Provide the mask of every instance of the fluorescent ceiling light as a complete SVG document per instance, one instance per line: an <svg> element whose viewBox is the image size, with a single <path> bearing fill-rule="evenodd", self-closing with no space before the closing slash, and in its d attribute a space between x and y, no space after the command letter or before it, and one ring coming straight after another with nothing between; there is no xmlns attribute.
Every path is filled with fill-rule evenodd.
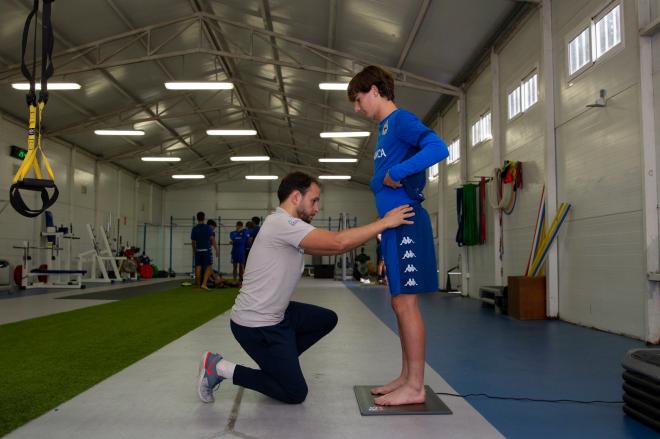
<svg viewBox="0 0 660 439"><path fill-rule="evenodd" d="M356 131L354 132L324 132L320 133L320 138L334 138L355 137L368 137L371 133L367 131Z"/></svg>
<svg viewBox="0 0 660 439"><path fill-rule="evenodd" d="M356 158L319 158L318 161L322 163L354 163L358 161L358 159Z"/></svg>
<svg viewBox="0 0 660 439"><path fill-rule="evenodd" d="M243 161L247 162L252 161L269 161L271 157L267 156L235 156L230 158L231 161Z"/></svg>
<svg viewBox="0 0 660 439"><path fill-rule="evenodd" d="M93 132L97 135L104 135L113 136L111 135L120 136L142 136L145 134L144 131L138 130L96 130Z"/></svg>
<svg viewBox="0 0 660 439"><path fill-rule="evenodd" d="M171 176L174 179L204 179L205 177L204 175L200 174L176 174Z"/></svg>
<svg viewBox="0 0 660 439"><path fill-rule="evenodd" d="M320 174L319 179L326 180L350 180L351 178L351 176L345 175L321 175Z"/></svg>
<svg viewBox="0 0 660 439"><path fill-rule="evenodd" d="M204 82L165 82L165 87L170 90L229 90L234 88L233 83L227 82L208 81Z"/></svg>
<svg viewBox="0 0 660 439"><path fill-rule="evenodd" d="M319 83L319 88L322 90L347 90L349 84L347 83Z"/></svg>
<svg viewBox="0 0 660 439"><path fill-rule="evenodd" d="M252 136L257 134L256 130L241 130L219 129L214 129L210 130L206 130L208 135L227 136L239 136L243 135L248 136Z"/></svg>
<svg viewBox="0 0 660 439"><path fill-rule="evenodd" d="M245 178L247 180L277 180L279 176L271 175L246 175Z"/></svg>
<svg viewBox="0 0 660 439"><path fill-rule="evenodd" d="M48 90L77 90L81 88L81 85L77 83L48 83L47 86ZM30 90L30 83L13 83L12 86L14 89L21 90ZM35 83L35 90L41 90L41 83Z"/></svg>
<svg viewBox="0 0 660 439"><path fill-rule="evenodd" d="M145 162L176 162L181 161L181 157L170 157L165 156L161 157L142 157L141 160Z"/></svg>

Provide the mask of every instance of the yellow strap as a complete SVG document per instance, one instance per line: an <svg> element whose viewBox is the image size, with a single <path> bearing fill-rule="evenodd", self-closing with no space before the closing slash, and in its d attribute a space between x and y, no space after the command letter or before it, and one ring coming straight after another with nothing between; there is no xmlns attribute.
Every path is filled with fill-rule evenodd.
<svg viewBox="0 0 660 439"><path fill-rule="evenodd" d="M42 115L45 108L45 103L41 102L39 103L38 120L38 137L37 148L41 155L41 158L45 167L49 177L53 181L55 180L54 175L47 158L42 148L43 144L43 138L40 133L41 133L41 127ZM38 167L39 171L35 173L38 179L43 179L41 172L41 166Z"/></svg>
<svg viewBox="0 0 660 439"><path fill-rule="evenodd" d="M29 104L29 113L28 136L27 142L28 146L28 151L26 156L13 179L13 185L24 178L29 170L33 165L34 160L36 156L35 145L35 141L37 110L35 106Z"/></svg>
<svg viewBox="0 0 660 439"><path fill-rule="evenodd" d="M13 179L12 182L14 184L24 179L32 168L37 179L43 179L43 174L41 170L41 164L38 155L40 154L48 175L51 180L55 180L54 174L42 147L41 124L42 117L45 106L45 103L39 102L37 107L29 105L29 114L28 137L27 141L28 147L28 151L26 156Z"/></svg>

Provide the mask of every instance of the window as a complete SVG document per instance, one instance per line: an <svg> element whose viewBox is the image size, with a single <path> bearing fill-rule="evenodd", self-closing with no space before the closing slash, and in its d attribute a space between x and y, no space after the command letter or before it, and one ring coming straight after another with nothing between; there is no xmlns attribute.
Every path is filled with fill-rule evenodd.
<svg viewBox="0 0 660 439"><path fill-rule="evenodd" d="M597 59L617 45L621 42L620 15L620 5L619 4L594 24L592 28L593 29L594 49L595 59Z"/></svg>
<svg viewBox="0 0 660 439"><path fill-rule="evenodd" d="M516 87L508 96L508 109L509 107L508 115L509 119L512 119L521 113L520 91L520 87Z"/></svg>
<svg viewBox="0 0 660 439"><path fill-rule="evenodd" d="M538 102L538 73L535 72L522 81L520 86L516 87L508 96L508 112L509 120L526 111L536 103Z"/></svg>
<svg viewBox="0 0 660 439"><path fill-rule="evenodd" d="M429 180L434 180L438 178L439 172L439 165L440 164L436 163L429 168Z"/></svg>
<svg viewBox="0 0 660 439"><path fill-rule="evenodd" d="M488 112L479 119L475 124L473 128L474 132L473 139L473 146L477 144L485 141L491 138L491 114L492 113Z"/></svg>
<svg viewBox="0 0 660 439"><path fill-rule="evenodd" d="M460 139L455 139L448 147L449 151L448 164L451 164L457 162L460 158Z"/></svg>
<svg viewBox="0 0 660 439"><path fill-rule="evenodd" d="M522 106L521 111L524 112L526 111L536 103L538 102L538 74L534 73L527 79L523 81L521 86L522 96Z"/></svg>
<svg viewBox="0 0 660 439"><path fill-rule="evenodd" d="M604 55L622 42L621 15L621 3L617 2L602 14L592 18L591 23L588 28L584 29L573 39L569 42L568 49L568 59L569 75L571 76L593 64Z"/></svg>
<svg viewBox="0 0 660 439"><path fill-rule="evenodd" d="M491 130L491 113L489 112L480 117L478 121L474 123L471 130L472 138L472 147L480 143L492 139Z"/></svg>
<svg viewBox="0 0 660 439"><path fill-rule="evenodd" d="M589 29L585 29L582 33L569 43L569 74L572 75L591 61L589 34Z"/></svg>

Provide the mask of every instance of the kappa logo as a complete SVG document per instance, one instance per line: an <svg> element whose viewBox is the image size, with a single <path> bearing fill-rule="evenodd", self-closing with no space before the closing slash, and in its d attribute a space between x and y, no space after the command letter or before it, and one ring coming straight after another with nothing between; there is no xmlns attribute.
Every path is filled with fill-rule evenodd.
<svg viewBox="0 0 660 439"><path fill-rule="evenodd" d="M383 148L380 148L376 150L374 154L374 160L376 160L380 158L387 157L385 152Z"/></svg>
<svg viewBox="0 0 660 439"><path fill-rule="evenodd" d="M404 271L404 273L415 272L417 272L418 271L414 265L410 264L409 263Z"/></svg>
<svg viewBox="0 0 660 439"><path fill-rule="evenodd" d="M404 236L400 244L400 246L404 245L408 245L416 243L408 236Z"/></svg>
<svg viewBox="0 0 660 439"><path fill-rule="evenodd" d="M411 287L418 286L414 278L409 278L407 282L403 285L406 287Z"/></svg>
<svg viewBox="0 0 660 439"><path fill-rule="evenodd" d="M382 129L382 135L386 135L388 131L389 121L388 119L384 125Z"/></svg>
<svg viewBox="0 0 660 439"><path fill-rule="evenodd" d="M410 250L409 250L405 252L402 258L403 259L407 259L414 258L417 256Z"/></svg>

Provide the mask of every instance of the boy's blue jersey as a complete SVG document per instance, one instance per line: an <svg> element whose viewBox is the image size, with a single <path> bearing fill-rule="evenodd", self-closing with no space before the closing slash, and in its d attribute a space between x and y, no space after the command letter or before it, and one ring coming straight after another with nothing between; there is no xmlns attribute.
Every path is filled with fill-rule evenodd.
<svg viewBox="0 0 660 439"><path fill-rule="evenodd" d="M211 238L214 234L214 232L210 225L201 223L194 226L191 232L191 240L196 242L196 250L206 250L211 248Z"/></svg>
<svg viewBox="0 0 660 439"><path fill-rule="evenodd" d="M251 229L247 228L243 230L245 230L246 238L246 247L250 249L253 243L249 243L249 238L255 239L259 229L255 227Z"/></svg>
<svg viewBox="0 0 660 439"><path fill-rule="evenodd" d="M422 193L426 182L426 169L448 157L449 153L446 145L431 129L427 127L412 113L402 109L397 109L380 122L378 140L374 157L374 175L370 184L371 188L375 195L377 209L381 218L391 209L406 204L417 204L424 200ZM383 181L388 171L391 179L400 182L404 186L396 189L384 185Z"/></svg>
<svg viewBox="0 0 660 439"><path fill-rule="evenodd" d="M241 229L239 232L235 230L230 233L230 239L232 242L232 251L240 251L244 250L247 244L247 235L245 229Z"/></svg>

